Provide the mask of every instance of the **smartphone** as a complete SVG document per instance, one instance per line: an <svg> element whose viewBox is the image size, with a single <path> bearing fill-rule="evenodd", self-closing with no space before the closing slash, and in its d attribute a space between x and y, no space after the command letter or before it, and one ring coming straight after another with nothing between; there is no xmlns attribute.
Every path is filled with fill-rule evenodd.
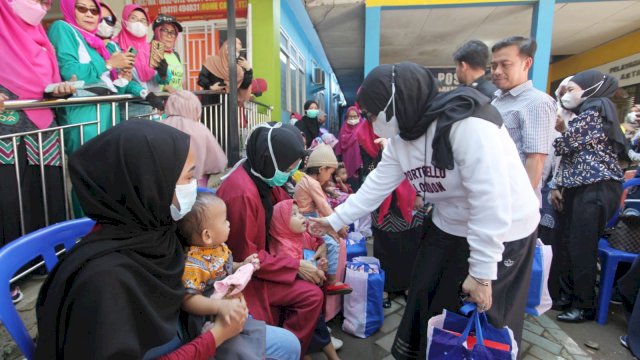
<svg viewBox="0 0 640 360"><path fill-rule="evenodd" d="M127 51L127 52L131 53L135 55L137 55L137 50L131 46L130 46Z"/></svg>
<svg viewBox="0 0 640 360"><path fill-rule="evenodd" d="M80 81L70 82L70 86L71 84L76 90L79 89L83 89L85 84L85 82L81 80ZM47 85L47 86L44 91L46 93L52 93L57 86L61 84L62 83L54 83Z"/></svg>
<svg viewBox="0 0 640 360"><path fill-rule="evenodd" d="M149 59L149 65L152 69L153 68L157 67L158 65L156 61L154 61L154 58L157 58L162 59L164 56L165 48L164 43L161 42L156 40L152 40L150 44L151 48L151 53Z"/></svg>
<svg viewBox="0 0 640 360"><path fill-rule="evenodd" d="M240 49L239 52L239 57L244 58L242 59L246 59L247 55L247 49Z"/></svg>

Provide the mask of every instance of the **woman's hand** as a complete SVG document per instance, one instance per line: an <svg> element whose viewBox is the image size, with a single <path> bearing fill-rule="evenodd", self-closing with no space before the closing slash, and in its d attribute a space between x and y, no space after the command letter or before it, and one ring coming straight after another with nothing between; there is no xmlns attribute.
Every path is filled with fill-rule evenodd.
<svg viewBox="0 0 640 360"><path fill-rule="evenodd" d="M231 299L216 300L219 301L218 309L217 318L222 318L225 322L230 323L241 321L246 316L248 312L245 300L243 296L239 296Z"/></svg>
<svg viewBox="0 0 640 360"><path fill-rule="evenodd" d="M562 117L558 115L556 121L555 130L561 133L564 133L567 129L566 123L565 123L563 118Z"/></svg>
<svg viewBox="0 0 640 360"><path fill-rule="evenodd" d="M0 113L4 112L5 106L4 101L8 100L9 98L6 94L2 93L0 93Z"/></svg>
<svg viewBox="0 0 640 360"><path fill-rule="evenodd" d="M135 56L133 53L125 52L125 53L117 51L112 54L110 58L106 62L106 64L116 69L131 68L135 61Z"/></svg>
<svg viewBox="0 0 640 360"><path fill-rule="evenodd" d="M72 82L78 81L76 75L73 75L69 81L63 82L59 84L56 86L51 94L52 97L59 97L57 98L65 97L71 95L76 91L75 87L71 85L71 81Z"/></svg>
<svg viewBox="0 0 640 360"><path fill-rule="evenodd" d="M462 291L470 296L466 299L469 301L477 304L478 309L482 312L487 311L491 308L492 304L492 286L490 280L477 279L488 284L489 285L485 285L481 284L477 281L469 274L462 285Z"/></svg>
<svg viewBox="0 0 640 360"><path fill-rule="evenodd" d="M327 232L334 231L330 224L326 218L309 218L310 223L309 224L309 232L313 235L317 237L324 236Z"/></svg>
<svg viewBox="0 0 640 360"><path fill-rule="evenodd" d="M552 189L549 194L548 197L549 202L551 203L556 210L556 211L561 212L563 211L563 197L561 191L557 189Z"/></svg>
<svg viewBox="0 0 640 360"><path fill-rule="evenodd" d="M324 273L313 265L313 264L308 261L304 260L300 260L300 266L299 264L298 274L302 279L318 285L321 285L326 279Z"/></svg>
<svg viewBox="0 0 640 360"><path fill-rule="evenodd" d="M225 84L221 82L218 82L209 87L209 91L210 90L217 92L227 92L227 88Z"/></svg>
<svg viewBox="0 0 640 360"><path fill-rule="evenodd" d="M247 71L251 70L251 66L248 61L244 58L243 57L239 57L237 60L237 64L242 67L245 71Z"/></svg>
<svg viewBox="0 0 640 360"><path fill-rule="evenodd" d="M129 82L133 80L133 76L132 71L130 68L123 68L125 69L121 69L118 73L118 76L121 78L128 80Z"/></svg>
<svg viewBox="0 0 640 360"><path fill-rule="evenodd" d="M242 331L248 315L248 311L244 302L243 297L241 301L235 300L228 300L244 306L244 310L242 314L232 317L227 320L223 316L218 316L210 332L213 334L217 347L218 347L227 340L236 336Z"/></svg>

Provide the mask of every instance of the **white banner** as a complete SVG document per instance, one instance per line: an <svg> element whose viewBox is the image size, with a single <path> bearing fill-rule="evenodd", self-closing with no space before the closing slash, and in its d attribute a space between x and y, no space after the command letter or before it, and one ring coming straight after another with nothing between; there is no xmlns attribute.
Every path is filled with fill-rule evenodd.
<svg viewBox="0 0 640 360"><path fill-rule="evenodd" d="M620 59L594 68L594 69L610 75L617 79L620 87L623 87L640 83L640 53Z"/></svg>

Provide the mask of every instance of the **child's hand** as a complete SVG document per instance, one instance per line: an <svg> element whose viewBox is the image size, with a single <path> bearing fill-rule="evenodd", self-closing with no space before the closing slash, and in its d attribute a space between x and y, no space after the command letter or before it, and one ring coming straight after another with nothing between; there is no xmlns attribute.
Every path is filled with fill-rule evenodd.
<svg viewBox="0 0 640 360"><path fill-rule="evenodd" d="M318 268L319 269L326 273L328 270L328 261L325 257L318 259L316 263Z"/></svg>
<svg viewBox="0 0 640 360"><path fill-rule="evenodd" d="M243 261L243 265L246 264L251 264L254 266L254 270L256 271L260 269L260 261L257 253L255 253L250 255Z"/></svg>

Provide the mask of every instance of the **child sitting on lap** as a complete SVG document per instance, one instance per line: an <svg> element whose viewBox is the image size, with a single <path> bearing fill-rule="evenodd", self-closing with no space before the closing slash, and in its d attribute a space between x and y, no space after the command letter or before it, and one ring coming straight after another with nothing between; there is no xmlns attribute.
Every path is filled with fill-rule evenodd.
<svg viewBox="0 0 640 360"><path fill-rule="evenodd" d="M234 262L231 252L225 243L228 238L230 227L226 215L226 205L221 199L210 193L198 193L196 201L191 210L183 219L178 222L178 234L190 245L187 249L184 274L182 279L186 292L183 302L182 307L185 312L181 316L183 330L187 338L194 338L207 329L204 324L215 315L222 318L215 321L225 321L246 312L246 306L241 291L250 279L253 271L259 269L259 262L257 254L253 254L246 258L242 263ZM233 277L237 279L229 285L221 281L242 267ZM220 289L225 289L225 293L219 294L214 294L214 285L217 281L215 288ZM258 322L248 318L244 329L251 322ZM260 322L260 326L264 327L264 323Z"/></svg>
<svg viewBox="0 0 640 360"><path fill-rule="evenodd" d="M307 260L313 263L322 271L327 271L326 247L323 240L312 236L307 230L308 220L303 216L294 200L286 200L278 203L274 206L269 232L270 236L269 251L273 256L287 255L299 260ZM328 330L322 314L318 320L312 342L309 349L309 354L322 350L329 360L339 359L331 337Z"/></svg>
<svg viewBox="0 0 640 360"><path fill-rule="evenodd" d="M325 184L330 180L332 174L338 166L337 159L331 147L325 144L321 144L314 149L309 157L303 178L297 184L295 189L294 198L300 210L305 217L325 217L331 215L333 211L321 186ZM329 283L327 289L327 293L331 295L336 294L348 294L353 290L345 284L337 281L336 277L339 251L338 236L334 231L329 235L325 235L323 238L327 247L328 271L327 278ZM346 237L346 231L340 231L344 233L343 237Z"/></svg>

